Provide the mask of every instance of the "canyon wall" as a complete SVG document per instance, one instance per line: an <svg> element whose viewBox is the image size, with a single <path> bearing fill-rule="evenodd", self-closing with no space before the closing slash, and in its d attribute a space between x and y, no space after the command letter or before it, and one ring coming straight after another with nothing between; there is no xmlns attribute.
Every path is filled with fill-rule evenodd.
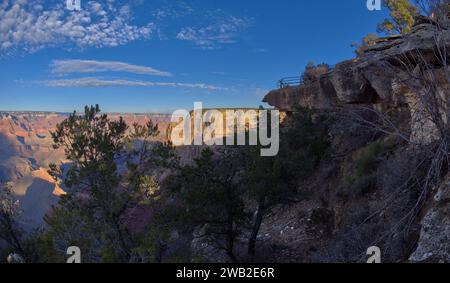
<svg viewBox="0 0 450 283"><path fill-rule="evenodd" d="M367 105L383 111L395 108L405 108L409 110L412 122L411 124L412 138L422 139L427 138L432 134L432 130L428 133L418 133L423 130L424 125L416 125L415 121L423 120L419 103L420 93L425 93L428 86L414 79L415 65L421 62L432 66L439 92L444 96L450 92L450 85L448 79L448 72L439 61L439 55L436 45L444 47L450 45L450 31L448 22L444 25L438 25L430 20L419 18L411 33L404 36L393 36L379 39L372 45L358 58L338 63L332 70L313 81L297 86L290 86L271 91L264 97L264 102L284 111L292 111L296 105L319 109L328 109L344 105Z"/></svg>
<svg viewBox="0 0 450 283"><path fill-rule="evenodd" d="M402 112L408 114L400 123L406 124L411 145L426 145L435 139L436 125L427 120L423 99L430 90L430 86L413 77L421 70L427 69L433 83L432 90L439 97L437 106L444 121L449 117L447 102L450 98L450 83L448 66L439 59L447 56L450 43L450 22L437 23L425 18L418 18L410 34L393 36L379 39L357 58L339 63L323 75L297 86L287 86L271 91L265 97L263 101L278 109L291 113L298 106L331 112L344 107L367 107L382 113ZM391 156L385 157L388 161L370 174L350 185L343 181L349 174L349 168L354 168L359 156L366 150L370 135L362 129L342 131L341 125L332 125L341 129L339 135L329 134L334 148L334 157L320 166L316 175L306 181L311 190L309 199L271 219L271 224L264 224L261 238L284 246L284 254L279 260L312 261L364 261L364 254L374 235L393 228L399 213L373 212L374 208L388 206L383 194L389 194L383 180L396 179L401 166L408 167L408 161L418 157L406 146ZM419 216L417 223L411 223L409 234L405 236L396 235L397 239L391 241L392 247L384 247L391 250L388 261L435 262L450 262L449 221L449 176L440 185L434 189ZM313 225L315 210L321 212L321 222ZM351 258L351 249L357 249L362 258ZM372 220L376 217L384 218L378 224ZM310 227L319 231L311 237ZM404 192L402 198L414 192ZM358 232L353 228L349 226L358 226ZM398 204L400 212L403 204ZM364 142L358 143L362 136ZM446 54L440 54L443 49Z"/></svg>

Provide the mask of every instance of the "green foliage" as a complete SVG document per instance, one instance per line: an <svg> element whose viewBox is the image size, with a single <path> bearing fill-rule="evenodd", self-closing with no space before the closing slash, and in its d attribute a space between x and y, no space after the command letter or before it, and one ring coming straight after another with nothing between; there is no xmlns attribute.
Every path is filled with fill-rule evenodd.
<svg viewBox="0 0 450 283"><path fill-rule="evenodd" d="M63 148L70 163L66 166L51 165L49 173L57 179L62 179L68 189L68 193L45 219L49 227L44 233L44 243L52 253L49 258L58 258L70 245L78 246L84 252L83 262L121 262L140 261L145 257L135 252L139 251L140 238L130 230L129 213L143 206L152 206L160 200L159 185L156 178L158 165L171 163L170 144L155 144L151 140L158 135L158 127L151 122L143 125L134 124L131 131L122 118L115 120L109 120L107 114L100 114L99 106L85 108L84 115L73 114L59 125L52 135L55 148Z"/></svg>
<svg viewBox="0 0 450 283"><path fill-rule="evenodd" d="M166 239L168 239L167 231L161 231L158 226L153 224L154 225L149 226L143 234L138 237L139 243L134 249L134 253L139 255L143 258L142 262L161 262L162 258L161 253L162 255Z"/></svg>
<svg viewBox="0 0 450 283"><path fill-rule="evenodd" d="M361 44L355 43L351 45L354 47L356 47L355 53L359 56L363 55L364 53L369 47L374 46L375 43L378 38L378 37L376 34L372 33L370 34L369 34L363 38Z"/></svg>
<svg viewBox="0 0 450 283"><path fill-rule="evenodd" d="M54 177L61 177L65 174L64 183L69 189L80 185L88 186L92 192L100 197L106 197L107 192L103 191L117 186L119 179L117 172L116 157L124 151L125 147L125 141L124 139L127 127L121 117L119 121L110 121L106 114L100 115L100 110L98 105L90 108L86 106L84 115L78 115L75 113L61 123L57 125L56 131L52 133L55 149L63 147L65 151L67 159L72 162L67 172L62 172L56 165L52 164L50 172Z"/></svg>
<svg viewBox="0 0 450 283"><path fill-rule="evenodd" d="M359 157L356 161L355 172L355 177L359 179L360 178L372 172L376 168L377 160L380 154L384 152L386 148L384 143L378 141L371 144L362 150Z"/></svg>
<svg viewBox="0 0 450 283"><path fill-rule="evenodd" d="M274 206L282 204L288 204L297 199L299 195L298 188L299 183L305 179L309 178L321 160L329 145L327 139L327 129L321 126L320 120L322 116L312 110L300 107L297 107L290 117L285 122L286 126L281 133L279 155L272 157L260 157L258 148L250 148L246 150L251 154L247 159L245 174L243 177L243 181L246 187L245 192L249 200L256 203L255 217L252 220L251 231L249 239L248 252L252 256L255 252L255 243L261 223L266 214L269 213Z"/></svg>
<svg viewBox="0 0 450 283"><path fill-rule="evenodd" d="M281 138L281 146L286 148L285 158L292 159L298 165L292 169L296 171L296 176L303 178L308 177L313 171L320 161L329 145L327 133L328 130L322 120L325 117L320 113L314 110L300 107L297 107L292 115L287 122L288 125L286 131Z"/></svg>
<svg viewBox="0 0 450 283"><path fill-rule="evenodd" d="M232 148L225 148L218 154L208 148L203 150L200 157L195 160L193 165L184 166L181 170L178 183L173 189L174 194L182 203L185 223L190 223L191 227L202 226L204 230L204 236L217 247L226 251L231 261L237 260L234 254L234 245L236 240L242 233L242 228L248 217L245 211L245 206L243 196L243 188L239 182L239 175L242 171L244 162L240 153Z"/></svg>
<svg viewBox="0 0 450 283"><path fill-rule="evenodd" d="M385 19L383 23L378 26L378 31L384 33L391 34L395 33L406 34L410 32L413 25L415 21L415 16L419 14L419 10L417 6L413 4L408 0L385 0L384 5L389 9L390 13L390 19Z"/></svg>
<svg viewBox="0 0 450 283"><path fill-rule="evenodd" d="M105 251L107 246L111 246L111 244L103 239L110 233L110 228L106 229L106 225L99 225L92 216L93 209L87 209L86 204L72 194L66 196L63 196L58 205L54 207L51 213L44 218L47 225L47 229L43 233L41 240L39 244L45 252L44 261L57 262L65 257L67 248L71 246L77 246L82 250L82 262L99 262Z"/></svg>
<svg viewBox="0 0 450 283"><path fill-rule="evenodd" d="M58 250L55 246L55 241L56 237L50 233L48 233L48 230L44 230L36 233L33 239L35 249L34 250L36 255L35 262L42 263L66 263L66 255L65 250L66 252L67 247L63 250Z"/></svg>
<svg viewBox="0 0 450 283"><path fill-rule="evenodd" d="M322 63L317 65L313 62L309 62L305 68L305 70L302 75L302 77L303 81L307 83L309 82L313 82L317 80L322 76L328 72L329 72L330 68L328 64Z"/></svg>
<svg viewBox="0 0 450 283"><path fill-rule="evenodd" d="M49 227L37 236L37 246L41 253L41 262L63 262L67 247L74 245L82 248L82 262L163 262L163 256L169 255L169 259L177 261L192 259L189 249L174 248L172 244L178 240L172 236L175 230L188 234L197 231L219 249L225 250L231 261L237 261L236 243L250 232L248 238L249 254L254 254L256 237L264 216L276 205L289 203L298 197L298 183L312 174L328 148L327 129L322 126L321 115L311 110L300 108L292 114L281 134L279 155L272 157L260 157L260 147L240 147L206 148L192 164L181 166L170 144L152 143L151 139L157 135L159 129L150 122L145 126L135 125L130 131L123 120L110 121L106 115L101 115L98 106L85 109L84 115L74 114L58 126L53 136L56 147L63 147L71 163L65 168L53 165L49 173L63 180L68 189L68 193L45 219ZM153 216L150 223L141 232L130 231L127 221L130 212L142 207L151 208ZM165 168L170 168L173 174L170 179L170 195L164 194L156 176L165 172Z"/></svg>
<svg viewBox="0 0 450 283"><path fill-rule="evenodd" d="M182 224L193 227L201 228L202 235L209 239L217 248L225 250L232 261L237 260L234 250L235 242L245 234L244 232L250 230L248 238L248 255L254 255L256 239L263 219L271 210L275 206L281 204L289 204L298 197L298 183L311 175L321 159L328 146L327 135L327 129L320 126L320 115L311 110L303 108L298 108L287 121L281 135L279 155L272 157L261 157L260 152L260 146L236 147L228 147L222 150L205 149L195 163L181 168L180 175L173 190L175 198L180 200L183 213L180 219Z"/></svg>
<svg viewBox="0 0 450 283"><path fill-rule="evenodd" d="M26 232L21 228L18 219L22 212L19 201L14 196L12 189L8 184L0 182L0 238L7 244L6 248L0 251L0 262L5 259L9 254L18 254L28 263L40 262L50 260L51 248L45 245L46 243L41 230L34 230ZM55 260L54 262L60 262Z"/></svg>
<svg viewBox="0 0 450 283"><path fill-rule="evenodd" d="M391 35L396 33L401 34L406 34L411 32L411 29L415 22L415 17L419 15L419 10L418 6L414 4L409 0L385 0L384 4L390 12L390 18L386 19L380 24L377 27L377 32L386 34ZM374 46L378 38L378 35L374 33L370 33L361 40L361 43L353 43L352 46L356 48L355 52L357 56L363 55L369 47Z"/></svg>
<svg viewBox="0 0 450 283"><path fill-rule="evenodd" d="M255 199L265 199L263 207L270 206L284 202L289 202L290 198L295 192L299 180L306 179L312 174L328 147L327 132L325 128L321 128L318 123L313 122L313 116L321 117L314 111L309 109L297 107L285 123L286 125L281 134L280 141L280 150L278 155L274 157L260 157L258 148L252 148L246 149L251 153L251 157L246 159L252 161L247 163L245 180L247 180L251 193Z"/></svg>
<svg viewBox="0 0 450 283"><path fill-rule="evenodd" d="M11 188L9 184L2 182L0 182L0 239L3 239L11 248L13 250L23 255L25 251L23 244L23 231L19 226L17 222L17 217L19 217L21 213L20 205L18 200L14 196Z"/></svg>
<svg viewBox="0 0 450 283"><path fill-rule="evenodd" d="M348 184L352 184L364 177L369 175L376 169L379 162L379 156L387 152L392 146L388 142L382 141L377 141L370 144L358 152L357 156L354 161L355 166L354 167L353 174L349 176L346 176L345 181Z"/></svg>

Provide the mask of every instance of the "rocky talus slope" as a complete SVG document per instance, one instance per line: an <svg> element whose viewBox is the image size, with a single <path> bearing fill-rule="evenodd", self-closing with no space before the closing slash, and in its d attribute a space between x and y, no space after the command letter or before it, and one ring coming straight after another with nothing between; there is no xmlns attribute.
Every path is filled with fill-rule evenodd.
<svg viewBox="0 0 450 283"><path fill-rule="evenodd" d="M392 151L388 154L380 154L374 159L376 164L369 173L356 179L352 175L362 156L373 149L374 133L358 127L343 129L343 121L329 122L331 148L330 157L321 164L316 174L299 186L310 192L309 197L288 209L282 209L264 222L260 236L261 247L281 261L364 261L367 248L374 244L382 245L383 261L405 262L450 262L450 216L449 177L439 186L434 189L416 221L408 224L407 232L392 232L398 230L399 216L416 201L418 192L407 190L393 199L391 191L400 186L401 175L407 172L418 157L408 144L400 146L400 150ZM436 44L450 48L450 31L448 22L438 28L436 23L420 18L409 35L381 38L358 58L339 63L327 72L299 86L290 86L271 91L263 100L269 104L283 111L293 111L296 105L332 112L341 107L369 107L385 113L397 112L398 126L407 128L411 140L425 144L433 140L433 125L417 125L422 119L420 105L415 94L427 91L426 86L411 87L406 81L417 66L412 65L410 70L399 62L415 62L419 64L428 64L433 67L437 93L447 101L450 95L450 86L447 67L441 65L436 54ZM382 135L381 142L384 150L399 142ZM394 203L390 210L382 210ZM383 160L380 164L375 160Z"/></svg>

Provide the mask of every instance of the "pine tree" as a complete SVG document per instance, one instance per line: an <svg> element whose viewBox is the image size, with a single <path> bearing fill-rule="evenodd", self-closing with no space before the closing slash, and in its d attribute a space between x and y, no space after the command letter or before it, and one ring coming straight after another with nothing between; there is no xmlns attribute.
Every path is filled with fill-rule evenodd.
<svg viewBox="0 0 450 283"><path fill-rule="evenodd" d="M75 112L67 119L60 124L52 135L55 148L63 148L69 162L61 166L52 163L49 173L56 179L61 179L67 189L67 194L45 219L48 225L45 236L53 241L55 249L61 252L71 245L78 246L88 254L87 261L122 262L138 261L149 257L140 255L135 252L139 247L139 238L130 231L129 215L132 210L158 201L159 193L159 186L153 169L170 157L170 145L155 144L151 141L158 135L158 128L150 121L146 126L135 124L130 130L122 118L111 121L106 114L101 114L99 106L85 108L84 114L80 115Z"/></svg>
<svg viewBox="0 0 450 283"><path fill-rule="evenodd" d="M385 21L378 26L378 32L383 33L392 34L396 33L405 34L409 33L415 21L415 17L419 14L419 10L417 6L413 4L408 0L385 0L384 5L389 9L390 13L390 19L385 19Z"/></svg>

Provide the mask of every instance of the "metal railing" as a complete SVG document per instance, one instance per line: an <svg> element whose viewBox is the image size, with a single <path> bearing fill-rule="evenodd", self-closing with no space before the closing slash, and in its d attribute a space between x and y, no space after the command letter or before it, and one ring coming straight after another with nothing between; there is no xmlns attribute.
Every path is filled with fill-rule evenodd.
<svg viewBox="0 0 450 283"><path fill-rule="evenodd" d="M287 77L283 78L278 81L278 88L285 88L291 86L297 86L303 84L303 80L301 76L296 76L298 77Z"/></svg>
<svg viewBox="0 0 450 283"><path fill-rule="evenodd" d="M300 76L292 77L287 77L283 78L278 81L278 88L280 89L288 87L292 87L299 86L305 83L303 79L303 75L298 75ZM314 82L325 76L326 76L330 75L333 71L335 67L335 65L330 65L329 68L328 72L320 76L318 79L314 80L308 80L308 82Z"/></svg>

